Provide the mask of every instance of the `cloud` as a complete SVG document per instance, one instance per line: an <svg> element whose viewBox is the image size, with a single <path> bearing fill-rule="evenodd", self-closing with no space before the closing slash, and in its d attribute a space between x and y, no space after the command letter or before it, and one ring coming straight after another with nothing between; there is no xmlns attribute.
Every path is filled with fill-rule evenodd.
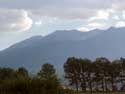
<svg viewBox="0 0 125 94"><path fill-rule="evenodd" d="M39 21L35 22L35 25L39 26L42 25L42 21Z"/></svg>
<svg viewBox="0 0 125 94"><path fill-rule="evenodd" d="M87 32L91 30L98 29L102 29L100 30L106 29L110 27L110 25L108 25L105 23L96 22L90 23L88 22L86 25L82 26L76 30Z"/></svg>
<svg viewBox="0 0 125 94"><path fill-rule="evenodd" d="M118 9L123 10L125 9L125 0L104 0L106 1L102 0L10 0L0 0L0 8L17 9L22 9L30 11L35 15L45 16L54 17L70 19L86 19L95 15L97 11L99 15L98 16L105 18L103 17L108 15L106 14L102 11L98 12L98 10L114 9ZM102 15L102 12L104 13Z"/></svg>
<svg viewBox="0 0 125 94"><path fill-rule="evenodd" d="M114 8L110 8L108 9L98 10L97 14L95 16L91 17L87 20L86 25L83 25L85 26L80 28L86 28L90 30L95 29L106 29L112 26L115 27L121 27L125 26L125 11L123 10L119 11L121 10L112 9Z"/></svg>
<svg viewBox="0 0 125 94"><path fill-rule="evenodd" d="M24 31L28 30L31 26L32 25L32 21L38 17L39 18L37 21L35 20L35 26L39 26L40 28L41 24L45 28L49 27L49 24L57 25L57 21L54 21L49 18L53 18L52 19L56 18L65 22L64 20L76 20L81 19L79 20L83 21L82 25L80 23L80 25L78 28L86 29L87 30L91 28L104 28L106 25L106 29L109 26L115 26L116 24L117 23L125 18L125 13L121 13L125 10L124 5L125 5L125 1L123 0L100 0L11 0L13 1L5 0L0 0L0 8L5 9L2 11L8 11L4 13L0 11L0 16L1 14L6 15L6 17L7 21L4 21L0 22L1 25L4 25L2 26L0 26L0 30L5 31ZM47 24L43 24L47 22L41 21L42 17L47 17L47 19L53 23L48 22ZM29 12L31 12L31 15L32 19L29 17ZM5 25L1 23L5 23L7 25ZM11 19L12 19L12 21L8 21ZM64 26L60 26L58 27L62 27ZM83 27L79 27L81 26L85 26ZM1 20L1 15L0 18ZM73 24L75 23L70 23ZM22 10L23 8L23 12Z"/></svg>
<svg viewBox="0 0 125 94"><path fill-rule="evenodd" d="M120 10L118 11L122 10L125 10L125 0L113 0L114 2L112 4L112 8L116 10Z"/></svg>
<svg viewBox="0 0 125 94"><path fill-rule="evenodd" d="M101 11L99 13L98 10L101 10L113 9L118 10L125 10L125 0L0 0L0 8L15 9L22 9L30 11L35 15L46 16L52 17L56 17L69 19L86 19L95 15L96 15L96 12L98 12L99 15L97 15L103 17L108 15L104 13L105 12ZM102 14L102 12L103 12L104 15L104 16Z"/></svg>
<svg viewBox="0 0 125 94"><path fill-rule="evenodd" d="M78 19L85 19L94 15L95 15L95 12L99 10L97 9L106 9L111 7L112 3L113 0L105 0L105 2L104 4L104 0L10 0L12 1L6 0L0 0L0 6L1 8L18 9L30 10L33 13L37 15L53 17L66 18L75 19L73 18Z"/></svg>
<svg viewBox="0 0 125 94"><path fill-rule="evenodd" d="M29 29L32 25L32 20L31 20L29 16L28 18L28 12L24 10L10 9L0 9L0 32L5 32L6 30L6 32L21 31L25 31Z"/></svg>
<svg viewBox="0 0 125 94"><path fill-rule="evenodd" d="M99 28L97 29L101 29L105 28L105 24L99 23L95 23L97 22L88 24L88 26L94 29Z"/></svg>
<svg viewBox="0 0 125 94"><path fill-rule="evenodd" d="M90 21L91 23L91 21L104 20L108 20L110 16L113 11L114 10L109 10L111 9L107 10L109 9L105 10L98 10L96 15L92 17L89 17L91 18L87 20Z"/></svg>
<svg viewBox="0 0 125 94"><path fill-rule="evenodd" d="M86 32L90 31L89 30L89 29L85 27L81 27L76 29L79 31Z"/></svg>
<svg viewBox="0 0 125 94"><path fill-rule="evenodd" d="M53 0L52 2L49 0L41 0L43 1L37 0L42 3L41 4L39 7L39 4L34 4L38 6L37 7L33 6L31 6L35 8L34 9L30 8L30 11L34 14L44 16L55 17L66 19L88 19L88 18L96 15L96 11L97 13L99 9L106 9L111 7L111 1L113 0L105 0L105 3L103 3L103 0Z"/></svg>
<svg viewBox="0 0 125 94"><path fill-rule="evenodd" d="M50 7L53 8L51 7L66 8L64 7L69 8L86 8L93 9L106 8L111 6L113 0L105 0L105 2L104 4L104 0L15 0L11 1L7 0L0 0L0 6L3 8L14 8L23 9L21 8L28 9L37 9Z"/></svg>
<svg viewBox="0 0 125 94"><path fill-rule="evenodd" d="M120 21L116 23L116 27L125 27L125 21Z"/></svg>
<svg viewBox="0 0 125 94"><path fill-rule="evenodd" d="M96 10L93 9L93 10L85 8L64 8L66 7L62 8L52 7L54 8L47 8L43 9L33 10L31 11L33 15L42 16L54 17L62 19L88 19L90 17L95 15L96 14Z"/></svg>

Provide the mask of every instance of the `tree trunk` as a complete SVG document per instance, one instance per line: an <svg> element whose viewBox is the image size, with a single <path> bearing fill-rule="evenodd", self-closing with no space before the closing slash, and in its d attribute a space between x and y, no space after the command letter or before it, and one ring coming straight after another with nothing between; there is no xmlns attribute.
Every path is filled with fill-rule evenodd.
<svg viewBox="0 0 125 94"><path fill-rule="evenodd" d="M78 87L76 87L76 90L77 94L78 94Z"/></svg>
<svg viewBox="0 0 125 94"><path fill-rule="evenodd" d="M96 81L96 91L97 93L99 89L98 85L98 81Z"/></svg>
<svg viewBox="0 0 125 94"><path fill-rule="evenodd" d="M122 89L123 89L124 83L123 79L121 79ZM124 90L122 90L122 91L123 91Z"/></svg>
<svg viewBox="0 0 125 94"><path fill-rule="evenodd" d="M90 80L89 84L90 94L92 94L92 82Z"/></svg>
<svg viewBox="0 0 125 94"><path fill-rule="evenodd" d="M107 89L108 91L107 85L107 81L105 79L105 88L106 94L107 94Z"/></svg>
<svg viewBox="0 0 125 94"><path fill-rule="evenodd" d="M104 80L102 78L102 86L103 94L104 94L105 90L104 89Z"/></svg>
<svg viewBox="0 0 125 94"><path fill-rule="evenodd" d="M82 86L82 94L86 94L86 84L87 83L83 82L81 88Z"/></svg>
<svg viewBox="0 0 125 94"><path fill-rule="evenodd" d="M85 75L82 75L81 81L81 85L82 93L85 94L86 94L86 90L87 86L86 79ZM88 79L87 78L87 80L88 80Z"/></svg>
<svg viewBox="0 0 125 94"><path fill-rule="evenodd" d="M78 89L78 82L76 80L76 93L79 94Z"/></svg>
<svg viewBox="0 0 125 94"><path fill-rule="evenodd" d="M112 86L112 92L114 89L114 81L113 77L111 82Z"/></svg>

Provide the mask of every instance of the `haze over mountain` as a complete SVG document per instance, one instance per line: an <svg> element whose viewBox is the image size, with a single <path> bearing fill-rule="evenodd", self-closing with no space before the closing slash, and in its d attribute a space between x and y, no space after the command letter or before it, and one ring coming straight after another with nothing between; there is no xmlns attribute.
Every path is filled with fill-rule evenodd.
<svg viewBox="0 0 125 94"><path fill-rule="evenodd" d="M78 57L94 59L94 58L103 56L109 58L109 59L113 59L123 57L125 57L125 41L124 43L125 37L125 29L124 27L120 28L116 28L112 27L106 30L96 30L98 29L88 32L80 32L75 30L67 31L57 31L45 37L36 36L16 44L10 47L5 50L0 52L0 65L3 66L14 67L14 68L18 67L23 66L29 69L31 70L29 71L36 71L40 68L42 64L48 62L54 64L58 71L61 71L63 65L67 58L70 57L74 56Z"/></svg>

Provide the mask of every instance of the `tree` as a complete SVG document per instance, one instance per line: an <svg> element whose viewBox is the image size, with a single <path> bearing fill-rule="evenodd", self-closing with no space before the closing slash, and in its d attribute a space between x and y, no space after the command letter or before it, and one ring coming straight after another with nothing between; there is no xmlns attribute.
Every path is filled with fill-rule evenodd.
<svg viewBox="0 0 125 94"><path fill-rule="evenodd" d="M87 72L86 71L87 75L86 73L87 77L88 86L90 90L90 94L92 94L93 90L91 89L93 89L93 85L94 75L94 68L92 62L90 62L86 65L88 66L86 70Z"/></svg>
<svg viewBox="0 0 125 94"><path fill-rule="evenodd" d="M99 71L98 77L99 76L101 78L102 82L102 86L103 92L106 91L107 93L107 88L108 90L107 86L109 78L109 72L108 74L109 71L111 62L106 58L102 57L101 57L99 58L98 58L95 60L97 71Z"/></svg>
<svg viewBox="0 0 125 94"><path fill-rule="evenodd" d="M124 85L125 79L125 58L121 58L120 60L121 64L121 74L120 78L122 79L120 79L124 90L125 88L125 83Z"/></svg>
<svg viewBox="0 0 125 94"><path fill-rule="evenodd" d="M116 82L118 80L116 79L120 77L121 69L121 64L119 60L115 60L111 62L113 63L110 65L109 74L109 76L112 87L112 91L114 91L114 85Z"/></svg>
<svg viewBox="0 0 125 94"><path fill-rule="evenodd" d="M91 62L91 60L87 59L79 59L80 65L81 67L80 80L81 87L83 92L85 91L86 94L87 82L87 74L89 73L87 73L89 69L90 66L89 65Z"/></svg>
<svg viewBox="0 0 125 94"><path fill-rule="evenodd" d="M27 69L23 68L25 67L21 67L17 69L19 70L16 71L16 76L21 79L21 78L26 79L30 78L29 77L29 75Z"/></svg>
<svg viewBox="0 0 125 94"><path fill-rule="evenodd" d="M54 94L56 94L58 92L60 85L59 80L56 74L56 71L53 65L46 63L47 64L43 64L41 69L38 73L38 78L41 80L43 88L44 88L45 92L45 94L51 94L49 93Z"/></svg>
<svg viewBox="0 0 125 94"><path fill-rule="evenodd" d="M77 93L78 94L78 91L80 79L80 64L78 59L74 57L71 57L70 59L69 57L64 65L65 78L69 80L70 83L68 83L72 86L75 86Z"/></svg>
<svg viewBox="0 0 125 94"><path fill-rule="evenodd" d="M15 71L13 69L9 68L0 68L0 80L7 80L13 78L15 74Z"/></svg>
<svg viewBox="0 0 125 94"><path fill-rule="evenodd" d="M54 72L56 72L53 65L47 63L43 65L39 73L38 74L38 75L41 79L46 80L55 79L56 77L56 73Z"/></svg>
<svg viewBox="0 0 125 94"><path fill-rule="evenodd" d="M100 83L102 79L102 77L100 71L101 67L100 69L100 65L97 64L100 64L96 61L93 62L93 66L94 70L93 68L94 76L93 80L95 81L95 87L98 92L100 84Z"/></svg>

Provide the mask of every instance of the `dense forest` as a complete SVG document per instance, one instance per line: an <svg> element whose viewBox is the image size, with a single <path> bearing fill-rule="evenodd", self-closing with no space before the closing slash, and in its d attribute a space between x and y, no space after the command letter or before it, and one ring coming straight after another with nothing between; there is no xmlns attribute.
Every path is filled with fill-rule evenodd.
<svg viewBox="0 0 125 94"><path fill-rule="evenodd" d="M62 82L60 77L60 80L57 74L56 75L56 70L53 65L52 65L48 63L43 64L40 70L35 75L31 75L26 68L22 67L18 68L19 69L5 68L0 67L0 94L91 94L97 92L100 94L101 93L118 92L125 92L125 59L123 58L122 58L118 60L111 61L104 57L96 58L96 60L92 61L92 60L85 58L85 59L73 57L71 57L67 59L67 60L64 64L63 69L64 67L64 74L65 82Z"/></svg>

